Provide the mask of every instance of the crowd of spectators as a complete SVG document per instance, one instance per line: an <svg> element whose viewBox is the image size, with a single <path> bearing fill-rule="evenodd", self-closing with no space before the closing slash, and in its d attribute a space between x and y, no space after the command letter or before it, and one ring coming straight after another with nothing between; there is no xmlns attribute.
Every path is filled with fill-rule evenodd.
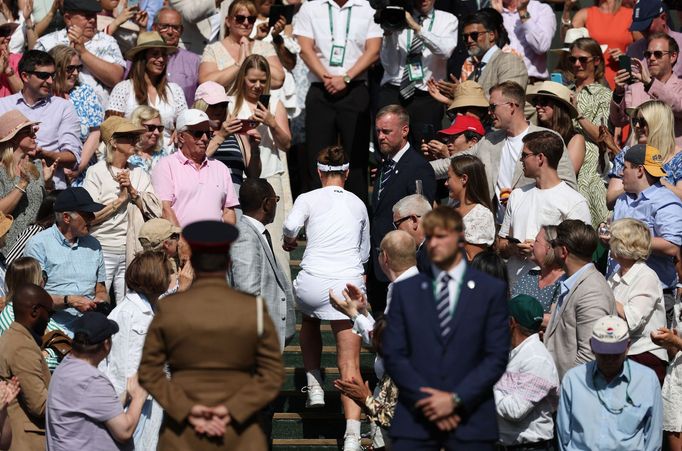
<svg viewBox="0 0 682 451"><path fill-rule="evenodd" d="M377 450L682 450L682 67L675 4L662 0L405 0L405 8L360 0L34 0L4 0L0 2L0 396L0 449L41 450L266 449L267 438L258 422L271 422L275 396L284 375L281 356L298 332L304 368L306 409L320 409L326 402L321 323L329 320L337 351L338 380L344 417L343 451ZM376 352L374 391L362 378L359 354L363 346ZM305 243L299 273L292 279L290 253ZM370 422L369 437L362 437L362 421Z"/></svg>

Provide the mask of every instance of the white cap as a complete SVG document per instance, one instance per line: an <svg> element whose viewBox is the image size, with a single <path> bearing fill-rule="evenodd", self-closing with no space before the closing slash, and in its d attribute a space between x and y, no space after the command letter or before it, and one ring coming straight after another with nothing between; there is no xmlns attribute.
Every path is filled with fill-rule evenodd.
<svg viewBox="0 0 682 451"><path fill-rule="evenodd" d="M581 38L589 38L591 37L587 28L583 27L577 28L571 28L567 30L564 40L564 44L565 48L560 49L567 52L570 51L570 45L577 40ZM601 44L600 47L604 54L608 48L608 45Z"/></svg>
<svg viewBox="0 0 682 451"><path fill-rule="evenodd" d="M597 354L621 354L626 351L629 341L629 329L627 323L619 317L614 315L607 315L596 321L593 327L592 336L590 341L593 352Z"/></svg>
<svg viewBox="0 0 682 451"><path fill-rule="evenodd" d="M206 113L200 110L196 109L186 109L179 114L176 120L176 131L186 131L189 126L196 125L206 122L209 122L209 118Z"/></svg>

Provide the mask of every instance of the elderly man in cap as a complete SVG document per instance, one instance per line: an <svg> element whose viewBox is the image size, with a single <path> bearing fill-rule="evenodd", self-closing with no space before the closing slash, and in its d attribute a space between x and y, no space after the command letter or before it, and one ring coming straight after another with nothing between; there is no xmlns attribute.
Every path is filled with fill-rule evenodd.
<svg viewBox="0 0 682 451"><path fill-rule="evenodd" d="M50 451L99 450L131 449L131 439L139 421L143 404L147 398L147 392L139 385L135 376L128 379L126 389L128 402L126 411L113 385L105 375L97 369L98 364L108 355L111 349L111 337L119 331L118 324L99 312L87 312L73 323L74 335L72 351L64 359L54 373L48 390L46 420L47 447Z"/></svg>
<svg viewBox="0 0 682 451"><path fill-rule="evenodd" d="M56 312L53 320L68 332L73 332L71 324L84 312L98 308L108 308L109 297L105 286L106 274L103 255L99 242L89 234L90 226L97 212L105 206L94 202L86 190L80 186L64 190L55 200L54 207L56 220L54 225L32 237L27 244L23 255L35 258L49 277L44 289L52 296Z"/></svg>
<svg viewBox="0 0 682 451"><path fill-rule="evenodd" d="M590 341L596 360L576 367L567 372L562 382L557 421L557 432L560 450L625 450L652 451L661 449L663 412L660 385L656 374L650 369L626 358L630 342L627 323L617 316L609 315L601 318L595 323Z"/></svg>
<svg viewBox="0 0 682 451"><path fill-rule="evenodd" d="M35 45L36 50L48 51L57 45L64 45L73 47L78 53L84 67L80 74L81 81L94 88L103 106L107 105L110 91L123 77L126 64L115 38L96 29L97 15L102 9L99 0L64 0L62 9L65 28L50 33L40 38Z"/></svg>
<svg viewBox="0 0 682 451"><path fill-rule="evenodd" d="M509 323L512 347L506 371L494 387L494 393L500 436L499 442L504 447L511 447L518 451L533 449L541 449L550 450L554 429L553 415L558 400L559 376L553 359L541 341L538 333L541 328L543 316L543 307L537 299L526 295L518 295L508 302L510 317Z"/></svg>
<svg viewBox="0 0 682 451"><path fill-rule="evenodd" d="M629 148L624 155L624 164L622 178L624 193L619 196L614 207L613 221L623 218L637 219L647 224L652 234L651 254L647 261L647 265L656 272L663 286L663 289L668 327L671 325L674 305L676 301L675 292L678 279L675 267L675 259L682 244L682 203L678 197L660 183L660 179L667 174L662 168L663 160L659 150L649 145L638 144ZM611 260L609 266L609 274L617 270L615 262Z"/></svg>
<svg viewBox="0 0 682 451"><path fill-rule="evenodd" d="M190 255L190 251L186 242L182 240L180 235L181 229L166 219L160 218L154 218L144 223L140 230L138 239L141 244L144 251L160 251L165 253L171 263L173 270L169 291L165 294L170 294L188 289L192 282L194 277L194 273L189 259Z"/></svg>
<svg viewBox="0 0 682 451"><path fill-rule="evenodd" d="M12 449L37 451L45 449L45 411L50 373L40 346L40 339L44 334L52 312L52 300L49 294L41 287L31 284L26 284L19 287L13 298L13 305L15 320L0 338L0 379L10 381L14 376L19 380L21 392L16 403L12 403L8 408L10 423L12 427Z"/></svg>
<svg viewBox="0 0 682 451"><path fill-rule="evenodd" d="M192 249L191 261L197 278L189 290L164 299L149 327L138 374L142 384L164 409L165 413L158 449L169 450L267 450L265 437L258 423L258 413L278 395L284 376L277 331L261 299L233 290L226 282L230 246L239 234L234 226L216 221L201 221L186 226L181 233ZM170 362L171 379L166 376L166 362ZM188 303L192 304L193 314L188 315Z"/></svg>
<svg viewBox="0 0 682 451"><path fill-rule="evenodd" d="M197 221L209 220L220 221L233 224L237 221L234 209L238 204L229 169L219 161L207 157L206 151L211 135L209 118L205 112L195 109L188 109L181 112L177 118L175 137L178 151L159 160L152 173L152 181L156 194L162 201L164 218L181 227Z"/></svg>

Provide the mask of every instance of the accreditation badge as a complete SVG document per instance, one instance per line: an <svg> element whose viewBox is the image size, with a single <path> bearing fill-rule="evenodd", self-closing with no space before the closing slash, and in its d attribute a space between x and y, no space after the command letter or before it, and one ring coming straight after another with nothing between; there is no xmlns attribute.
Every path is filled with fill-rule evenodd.
<svg viewBox="0 0 682 451"><path fill-rule="evenodd" d="M423 68L421 62L422 61L416 61L412 62L408 62L407 67L409 80L413 82L421 82L424 78Z"/></svg>
<svg viewBox="0 0 682 451"><path fill-rule="evenodd" d="M329 64L333 67L339 67L343 65L345 57L345 46L333 45L332 44L330 60Z"/></svg>

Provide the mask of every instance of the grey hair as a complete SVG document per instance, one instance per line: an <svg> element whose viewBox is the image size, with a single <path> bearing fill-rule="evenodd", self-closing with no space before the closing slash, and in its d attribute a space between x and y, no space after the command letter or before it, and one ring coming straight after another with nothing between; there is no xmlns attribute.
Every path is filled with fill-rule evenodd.
<svg viewBox="0 0 682 451"><path fill-rule="evenodd" d="M159 23L159 16L160 16L162 12L173 12L177 14L181 19L181 26L182 24L182 16L179 11L169 6L165 6L158 10L156 14L155 15L153 23L154 24L158 25Z"/></svg>
<svg viewBox="0 0 682 451"><path fill-rule="evenodd" d="M422 195L418 194L414 194L405 197L400 200L393 206L392 210L393 214L397 213L402 217L410 215L423 216L427 213L432 210L432 207L428 200Z"/></svg>

